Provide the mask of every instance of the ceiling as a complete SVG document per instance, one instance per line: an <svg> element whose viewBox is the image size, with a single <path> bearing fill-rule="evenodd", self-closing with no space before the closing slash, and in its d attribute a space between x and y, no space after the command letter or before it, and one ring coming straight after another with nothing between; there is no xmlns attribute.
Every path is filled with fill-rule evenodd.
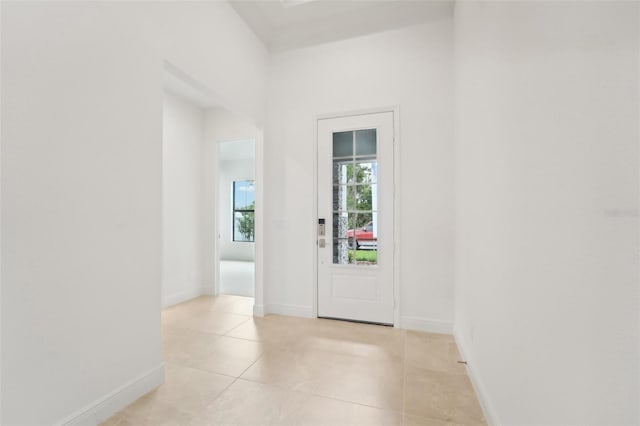
<svg viewBox="0 0 640 426"><path fill-rule="evenodd" d="M453 16L453 0L447 0L231 0L231 5L255 33L267 46L272 51L280 51L335 41L418 24L432 20L445 18Z"/></svg>

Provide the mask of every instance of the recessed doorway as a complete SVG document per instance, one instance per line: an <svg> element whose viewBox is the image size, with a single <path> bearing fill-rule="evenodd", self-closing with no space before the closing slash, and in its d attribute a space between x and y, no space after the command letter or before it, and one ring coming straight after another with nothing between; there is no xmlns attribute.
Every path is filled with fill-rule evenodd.
<svg viewBox="0 0 640 426"><path fill-rule="evenodd" d="M262 129L252 120L185 73L169 63L165 63L165 96L163 112L163 254L162 307L168 307L202 295L230 294L236 299L246 299L242 311L264 315L262 296L262 197ZM237 202L234 204L234 185Z"/></svg>
<svg viewBox="0 0 640 426"><path fill-rule="evenodd" d="M217 227L218 231L217 250L218 273L219 278L218 293L223 294L250 297L255 297L255 218L256 196L255 167L255 140L233 140L220 142L218 148L218 166Z"/></svg>

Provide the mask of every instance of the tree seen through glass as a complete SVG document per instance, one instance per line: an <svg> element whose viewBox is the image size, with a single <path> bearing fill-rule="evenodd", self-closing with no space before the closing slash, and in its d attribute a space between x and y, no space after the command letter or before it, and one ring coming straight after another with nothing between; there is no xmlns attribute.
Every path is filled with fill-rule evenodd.
<svg viewBox="0 0 640 426"><path fill-rule="evenodd" d="M240 242L253 242L255 237L255 183L252 179L245 181L233 181L233 241Z"/></svg>
<svg viewBox="0 0 640 426"><path fill-rule="evenodd" d="M369 184L350 186L347 196L347 210L351 211L370 212L372 209L372 186ZM347 165L347 172L348 176L354 176L354 182L358 183L371 182L372 172L370 165L357 163L355 164L351 163ZM362 213L364 214L355 214L349 215L349 228L351 229L364 227L371 219L371 214Z"/></svg>

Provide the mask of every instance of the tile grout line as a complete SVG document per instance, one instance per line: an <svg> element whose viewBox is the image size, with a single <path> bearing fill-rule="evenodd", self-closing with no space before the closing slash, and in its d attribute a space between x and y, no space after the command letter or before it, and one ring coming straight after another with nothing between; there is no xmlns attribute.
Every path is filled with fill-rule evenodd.
<svg viewBox="0 0 640 426"><path fill-rule="evenodd" d="M253 317L251 316L247 316L247 319L241 323L233 327L227 331L223 334L221 335L229 337L234 337L232 336L228 336L229 332L230 333L239 327L245 324L250 321ZM251 340L249 339L243 339L246 340Z"/></svg>
<svg viewBox="0 0 640 426"><path fill-rule="evenodd" d="M263 351L256 359L256 360L251 363L248 367L243 370L241 374L237 377L239 379L244 374L252 367L261 359L262 359L266 351Z"/></svg>
<svg viewBox="0 0 640 426"><path fill-rule="evenodd" d="M259 357L253 362L236 377L233 376L223 375L227 377L232 377L234 380L227 386L214 398L212 400L207 406L208 407L210 406L219 398L226 392L239 380L240 380L242 375L250 368L260 359L261 359L264 354L264 353L265 352L261 353ZM214 373L216 374L220 374L222 373ZM203 370L201 371L205 371L207 370Z"/></svg>
<svg viewBox="0 0 640 426"><path fill-rule="evenodd" d="M234 379L237 379L238 377L228 374L218 372L204 369L199 367L196 367L172 361L166 361L163 363L167 364L195 370L209 374L222 376Z"/></svg>
<svg viewBox="0 0 640 426"><path fill-rule="evenodd" d="M237 379L257 384L265 385L276 388L280 390L299 394L308 396L312 396L320 398L328 399L334 401L370 408L383 411L385 412L402 414L402 412L396 410L384 408L359 402L341 399L336 397L329 396L316 393L309 391L304 391L297 389L292 389L282 385L273 383L269 383L247 378L239 377Z"/></svg>

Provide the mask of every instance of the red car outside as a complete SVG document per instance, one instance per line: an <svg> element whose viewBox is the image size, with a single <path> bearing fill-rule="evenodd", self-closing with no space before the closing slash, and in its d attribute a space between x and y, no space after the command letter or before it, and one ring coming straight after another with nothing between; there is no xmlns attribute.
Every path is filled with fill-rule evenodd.
<svg viewBox="0 0 640 426"><path fill-rule="evenodd" d="M369 222L363 227L358 229L352 230L347 230L347 235L349 239L349 245L351 249L359 249L365 247L375 249L377 248L377 239L374 235L373 228L373 222Z"/></svg>

